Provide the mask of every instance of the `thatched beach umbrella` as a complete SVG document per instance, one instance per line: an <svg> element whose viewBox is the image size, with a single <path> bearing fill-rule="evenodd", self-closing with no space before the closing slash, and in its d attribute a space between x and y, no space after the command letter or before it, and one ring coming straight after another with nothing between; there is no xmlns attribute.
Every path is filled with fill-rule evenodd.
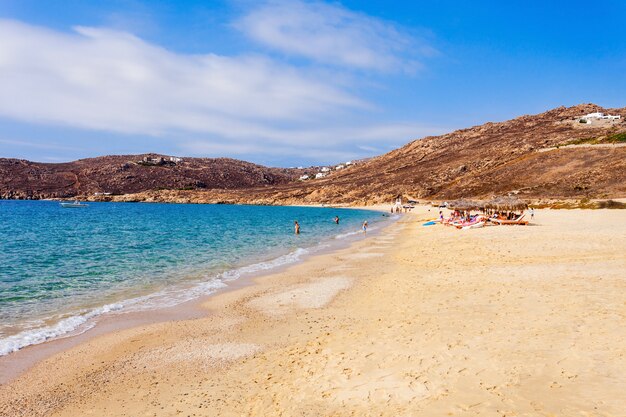
<svg viewBox="0 0 626 417"><path fill-rule="evenodd" d="M448 208L452 210L465 210L467 206L467 200L461 199L457 200L449 201L447 207Z"/></svg>
<svg viewBox="0 0 626 417"><path fill-rule="evenodd" d="M524 201L516 197L510 196L503 197L498 197L486 203L485 207L502 211L511 211L524 210L528 208L528 204Z"/></svg>
<svg viewBox="0 0 626 417"><path fill-rule="evenodd" d="M477 210L479 210L484 211L486 207L487 202L483 200L475 200L474 202Z"/></svg>
<svg viewBox="0 0 626 417"><path fill-rule="evenodd" d="M455 210L463 211L478 210L482 209L484 206L483 202L464 199L460 199L448 203L448 208Z"/></svg>

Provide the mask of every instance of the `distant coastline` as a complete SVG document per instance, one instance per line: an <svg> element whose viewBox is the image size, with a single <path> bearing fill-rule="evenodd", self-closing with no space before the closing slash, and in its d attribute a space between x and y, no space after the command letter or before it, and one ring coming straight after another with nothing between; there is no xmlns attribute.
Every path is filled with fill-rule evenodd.
<svg viewBox="0 0 626 417"><path fill-rule="evenodd" d="M402 147L371 159L318 166L295 168L272 168L228 158L184 158L153 154L107 156L55 164L48 164L0 157L0 198L9 199L77 198L92 201L128 201L230 204L283 205L317 205L326 204L355 206L385 204L400 196L407 200L443 201L460 198L488 199L494 196L512 194L533 202L549 201L604 200L626 197L626 108L608 109L592 104L582 104L577 106L556 108L536 115L527 115L503 122L488 123L438 136L431 136L413 141ZM611 114L622 118L581 124L581 117L595 112Z"/></svg>

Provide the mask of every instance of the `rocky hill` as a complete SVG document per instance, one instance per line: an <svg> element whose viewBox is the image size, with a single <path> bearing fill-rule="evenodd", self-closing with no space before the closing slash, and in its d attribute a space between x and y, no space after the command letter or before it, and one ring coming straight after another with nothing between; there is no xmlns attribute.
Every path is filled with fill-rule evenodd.
<svg viewBox="0 0 626 417"><path fill-rule="evenodd" d="M40 163L14 159L0 159L0 198L40 199L45 198L70 198L76 196L96 196L119 195L167 189L176 190L232 189L274 186L291 182L301 174L302 170L274 168L269 168L238 160L223 158L212 159L206 158L178 158L152 154L139 155L108 156L86 159L65 163Z"/></svg>
<svg viewBox="0 0 626 417"><path fill-rule="evenodd" d="M37 164L24 161L0 160L0 197L69 197L79 194L90 199L111 199L117 201L158 201L280 204L368 204L390 202L398 195L410 198L439 200L466 197L479 198L511 193L532 199L550 198L557 199L626 197L626 109L604 109L591 103L567 108L560 107L541 114L523 116L506 122L490 123L441 135L416 140L394 151L330 174L325 178L300 181L295 179L305 171L266 168L244 162L222 159L187 159L179 165L147 166L130 161L140 158L124 156L89 159L65 164ZM602 112L622 116L621 120L593 120L589 123L580 123L580 117L591 112ZM120 195L101 197L92 194L105 191Z"/></svg>
<svg viewBox="0 0 626 417"><path fill-rule="evenodd" d="M300 198L329 202L385 202L400 194L408 197L432 199L447 199L465 197L489 197L493 195L514 193L529 198L585 198L626 197L626 109L605 109L590 103L568 108L560 107L538 115L524 116L505 122L489 123L439 136L416 140L403 147L359 165L353 169L338 173L301 188L281 191L274 196L279 200L289 193ZM589 123L580 123L580 117L593 112L600 112L622 116L621 120L593 120Z"/></svg>

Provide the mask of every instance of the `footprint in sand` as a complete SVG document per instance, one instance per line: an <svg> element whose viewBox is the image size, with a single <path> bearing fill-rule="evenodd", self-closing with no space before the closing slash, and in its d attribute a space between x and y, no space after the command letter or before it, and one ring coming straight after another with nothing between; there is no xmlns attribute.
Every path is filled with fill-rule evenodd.
<svg viewBox="0 0 626 417"><path fill-rule="evenodd" d="M376 252L362 252L360 253L356 253L343 256L343 259L349 260L352 259L362 259L375 258L384 256L384 253Z"/></svg>
<svg viewBox="0 0 626 417"><path fill-rule="evenodd" d="M368 250L378 250L390 248L388 244L378 244L376 245L369 246L365 249Z"/></svg>
<svg viewBox="0 0 626 417"><path fill-rule="evenodd" d="M252 355L261 349L259 345L248 343L212 343L207 339L194 339L178 342L168 346L159 347L143 353L138 359L137 363L140 367L153 368L153 369L170 366L174 364L185 364L208 367L218 365Z"/></svg>
<svg viewBox="0 0 626 417"><path fill-rule="evenodd" d="M385 373L381 370L374 370L367 372L359 372L357 377L343 380L340 386L329 388L332 393L329 398L336 401L361 403L365 401L387 401L403 403L422 400L430 395L428 388L422 383L418 381L406 379L394 374Z"/></svg>

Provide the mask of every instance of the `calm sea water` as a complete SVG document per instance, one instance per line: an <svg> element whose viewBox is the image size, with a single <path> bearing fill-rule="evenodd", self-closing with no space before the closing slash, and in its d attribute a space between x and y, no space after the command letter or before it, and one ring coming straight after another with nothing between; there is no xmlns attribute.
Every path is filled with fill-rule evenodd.
<svg viewBox="0 0 626 417"><path fill-rule="evenodd" d="M35 201L0 201L0 355L71 332L82 331L93 325L94 318L105 313L169 306L212 292L244 274L267 269L295 261L302 255L346 236L357 233L364 219L374 228L385 219L379 212L341 209L293 207L117 203L90 203L88 208L63 209L57 202ZM298 220L302 227L299 237L293 234L293 220ZM341 218L337 226L332 220L336 214Z"/></svg>

